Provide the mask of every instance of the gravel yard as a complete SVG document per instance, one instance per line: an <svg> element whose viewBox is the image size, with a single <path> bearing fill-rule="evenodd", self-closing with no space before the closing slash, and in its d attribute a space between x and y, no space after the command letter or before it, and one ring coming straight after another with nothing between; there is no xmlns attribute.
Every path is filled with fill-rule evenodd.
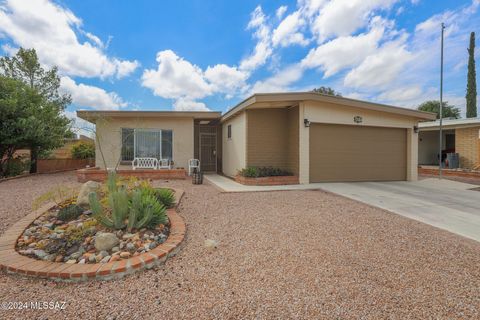
<svg viewBox="0 0 480 320"><path fill-rule="evenodd" d="M0 273L0 301L66 301L66 311L39 310L19 311L0 310L0 319L28 318L53 319L80 317L87 319L161 319L312 318L372 319L387 318L477 318L480 310L480 244L436 228L347 199L320 191L296 191L223 194L210 185L194 186L188 181L171 181L165 185L184 189L186 193L179 210L187 224L187 236L182 249L177 256L168 260L165 266L111 282L65 283L22 278ZM23 178L0 183L0 233L29 212L33 198L59 184L77 184L72 172ZM218 240L219 248L210 252L204 246L205 239Z"/></svg>

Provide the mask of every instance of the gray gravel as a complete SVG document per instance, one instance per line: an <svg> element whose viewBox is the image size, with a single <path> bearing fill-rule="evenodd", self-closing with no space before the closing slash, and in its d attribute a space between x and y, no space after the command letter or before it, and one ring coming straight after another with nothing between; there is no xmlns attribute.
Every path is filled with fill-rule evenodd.
<svg viewBox="0 0 480 320"><path fill-rule="evenodd" d="M394 319L417 318L475 318L480 311L480 244L445 231L337 196L319 191L302 191L223 194L209 185L193 186L187 181L175 181L166 184L184 189L186 193L180 209L188 225L187 238L182 250L163 267L134 275L118 281L71 284L29 279L0 274L0 296L2 301L67 301L66 311L0 311L0 319L37 317L42 319L85 318L135 319L290 318ZM56 174L0 183L0 211L2 232L19 217L25 215L35 194L58 183L75 183L72 174ZM218 240L218 249L209 250L203 246L206 239Z"/></svg>

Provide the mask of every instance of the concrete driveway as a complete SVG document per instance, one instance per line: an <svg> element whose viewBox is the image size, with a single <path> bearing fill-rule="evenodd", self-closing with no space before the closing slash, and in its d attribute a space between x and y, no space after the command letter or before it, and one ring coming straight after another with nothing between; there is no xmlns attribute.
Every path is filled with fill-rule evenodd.
<svg viewBox="0 0 480 320"><path fill-rule="evenodd" d="M475 240L480 242L480 191L469 190L479 186L448 180L441 180L434 178L430 178L412 182L366 182L344 183L323 183L315 185L324 190L331 192L402 215Z"/></svg>

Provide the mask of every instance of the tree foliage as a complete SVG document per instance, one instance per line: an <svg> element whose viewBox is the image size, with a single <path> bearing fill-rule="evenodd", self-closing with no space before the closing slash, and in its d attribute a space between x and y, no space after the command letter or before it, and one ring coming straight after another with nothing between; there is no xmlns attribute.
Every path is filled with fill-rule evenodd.
<svg viewBox="0 0 480 320"><path fill-rule="evenodd" d="M329 87L327 87L321 86L321 87L313 89L311 92L328 95L336 96L340 97L342 96L341 93L340 93Z"/></svg>
<svg viewBox="0 0 480 320"><path fill-rule="evenodd" d="M6 92L10 95L9 102L5 101L9 111L2 109L2 117L8 118L9 123L13 122L17 125L5 125L2 129L2 134L10 141L18 141L13 144L9 144L9 150L25 147L29 148L31 152L31 163L30 172L36 172L36 161L40 152L53 149L62 145L64 137L68 134L70 122L63 113L67 105L71 103L71 96L59 93L60 81L56 67L46 71L40 64L35 49L20 49L14 57L0 57L0 74L4 86L8 87Z"/></svg>
<svg viewBox="0 0 480 320"><path fill-rule="evenodd" d="M470 40L470 45L468 49L469 56L468 65L467 88L466 93L466 114L467 118L477 117L477 100L476 79L475 60L474 56L475 52L475 33L471 31Z"/></svg>
<svg viewBox="0 0 480 320"><path fill-rule="evenodd" d="M71 151L72 158L77 159L83 159L94 158L95 156L95 147L94 143L85 141L80 141L78 142L72 146Z"/></svg>
<svg viewBox="0 0 480 320"><path fill-rule="evenodd" d="M417 109L421 111L431 112L436 113L437 117L437 119L439 119L440 111L440 101L435 100L432 100L424 102L423 103L419 105ZM443 102L442 105L442 112L443 118L452 118L456 119L460 118L460 110L456 107L448 104L448 102Z"/></svg>

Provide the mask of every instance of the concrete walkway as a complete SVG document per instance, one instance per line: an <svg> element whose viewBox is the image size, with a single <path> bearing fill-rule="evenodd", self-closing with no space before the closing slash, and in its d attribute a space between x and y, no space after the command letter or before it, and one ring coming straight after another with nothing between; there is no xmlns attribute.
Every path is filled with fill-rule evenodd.
<svg viewBox="0 0 480 320"><path fill-rule="evenodd" d="M217 175L205 175L206 180L226 192L242 192L320 189L334 193L411 218L480 242L480 191L468 190L479 186L443 179L430 178L412 182L369 182L335 183L315 183L304 185L272 186L245 186L225 177Z"/></svg>

